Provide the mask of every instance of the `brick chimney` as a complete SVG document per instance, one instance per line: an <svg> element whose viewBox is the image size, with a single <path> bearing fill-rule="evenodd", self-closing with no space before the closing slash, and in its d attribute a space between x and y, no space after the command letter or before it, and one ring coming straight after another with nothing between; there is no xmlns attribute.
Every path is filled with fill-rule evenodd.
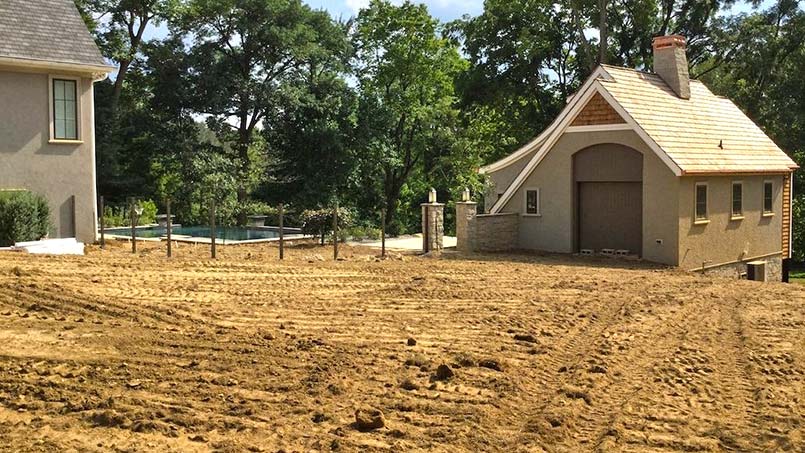
<svg viewBox="0 0 805 453"><path fill-rule="evenodd" d="M687 58L686 57L686 41L684 37L679 35L672 35L668 36L661 36L653 38L654 72L664 80L681 99L690 99L690 83Z"/></svg>

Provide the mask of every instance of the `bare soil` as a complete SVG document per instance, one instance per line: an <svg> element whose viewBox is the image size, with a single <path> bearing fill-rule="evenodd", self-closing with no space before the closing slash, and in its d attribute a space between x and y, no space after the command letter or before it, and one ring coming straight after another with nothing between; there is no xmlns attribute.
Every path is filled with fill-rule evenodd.
<svg viewBox="0 0 805 453"><path fill-rule="evenodd" d="M805 286L734 281L707 277L635 263L561 256L509 255L374 258L375 251L343 246L344 261L333 262L331 249L302 244L288 251L289 259L279 263L276 248L268 245L219 247L219 260L209 260L205 246L181 245L172 261L164 258L164 244L144 244L136 257L121 243L103 251L93 248L86 257L39 257L13 253L0 253L0 451L432 451L447 452L504 451L805 451Z"/></svg>

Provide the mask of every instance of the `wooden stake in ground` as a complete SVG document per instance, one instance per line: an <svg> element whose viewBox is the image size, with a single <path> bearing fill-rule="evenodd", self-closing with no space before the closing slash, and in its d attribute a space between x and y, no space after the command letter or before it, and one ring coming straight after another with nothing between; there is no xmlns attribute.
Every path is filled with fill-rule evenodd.
<svg viewBox="0 0 805 453"><path fill-rule="evenodd" d="M215 213L215 202L214 198L211 198L210 203L210 228L211 250L211 258L216 260L216 236Z"/></svg>
<svg viewBox="0 0 805 453"><path fill-rule="evenodd" d="M136 225L135 200L133 197L129 199L130 209L131 236L132 249L132 253L136 255Z"/></svg>
<svg viewBox="0 0 805 453"><path fill-rule="evenodd" d="M167 235L167 257L170 258L172 257L172 230L171 207L171 200L172 199L168 198L165 200L166 208L167 222L166 227L167 227L166 231Z"/></svg>
<svg viewBox="0 0 805 453"><path fill-rule="evenodd" d="M284 207L282 203L279 204L278 214L279 220L278 218L279 236L279 259L282 260L284 259Z"/></svg>
<svg viewBox="0 0 805 453"><path fill-rule="evenodd" d="M104 203L104 197L100 195L99 199L100 221L100 245L101 249L105 249L105 223L104 212L105 208Z"/></svg>
<svg viewBox="0 0 805 453"><path fill-rule="evenodd" d="M386 219L385 208L381 212L381 257L386 257Z"/></svg>
<svg viewBox="0 0 805 453"><path fill-rule="evenodd" d="M338 203L336 200L335 204L333 216L333 244L334 260L338 260Z"/></svg>

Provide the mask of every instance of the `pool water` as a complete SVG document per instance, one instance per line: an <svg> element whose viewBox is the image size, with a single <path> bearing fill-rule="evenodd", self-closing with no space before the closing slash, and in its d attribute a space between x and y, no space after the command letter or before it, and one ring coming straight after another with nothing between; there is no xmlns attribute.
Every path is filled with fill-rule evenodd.
<svg viewBox="0 0 805 453"><path fill-rule="evenodd" d="M221 227L216 227L216 238L223 240L240 241L278 238L279 234L277 230L265 228ZM174 226L172 229L172 236L187 236L201 238L210 238L210 228L207 226ZM136 237L141 238L160 238L167 235L167 228L155 226L153 227L142 227L136 228L135 233ZM109 234L118 236L131 237L131 228L112 228L104 231Z"/></svg>

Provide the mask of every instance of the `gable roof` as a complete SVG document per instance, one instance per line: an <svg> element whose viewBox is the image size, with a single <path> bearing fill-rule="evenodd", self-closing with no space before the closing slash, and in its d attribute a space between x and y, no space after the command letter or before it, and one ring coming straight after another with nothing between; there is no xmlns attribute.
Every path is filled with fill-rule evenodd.
<svg viewBox="0 0 805 453"><path fill-rule="evenodd" d="M786 173L799 167L736 106L728 99L714 95L705 85L698 81L691 81L691 99L680 99L658 75L625 68L601 65L587 80L552 124L537 138L509 156L481 169L482 173L495 172L513 163L538 148L527 164L491 209L492 214L499 212L549 151L593 96L601 95L610 105L657 155L677 176L703 174ZM579 130L592 126L574 126Z"/></svg>
<svg viewBox="0 0 805 453"><path fill-rule="evenodd" d="M0 57L4 60L27 60L31 62L42 62L91 67L93 69L108 72L112 69L104 60L72 0L1 0L0 5Z"/></svg>
<svg viewBox="0 0 805 453"><path fill-rule="evenodd" d="M612 79L599 81L612 97L682 170L683 174L746 173L785 173L798 167L790 157L784 152L730 100L713 94L704 84L696 80L690 82L691 97L687 100L679 98L658 75L634 70L609 66L603 66Z"/></svg>

